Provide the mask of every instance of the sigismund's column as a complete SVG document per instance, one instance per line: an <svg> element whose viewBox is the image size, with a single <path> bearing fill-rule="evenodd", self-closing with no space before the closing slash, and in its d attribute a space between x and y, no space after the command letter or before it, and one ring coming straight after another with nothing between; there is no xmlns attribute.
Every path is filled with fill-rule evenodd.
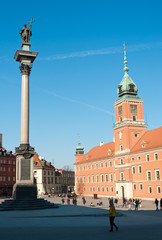
<svg viewBox="0 0 162 240"><path fill-rule="evenodd" d="M37 198L37 188L34 182L33 169L33 157L35 153L34 148L30 146L29 141L29 84L29 78L32 65L31 65L34 61L38 54L37 52L30 51L31 43L29 43L30 38L32 35L31 28L34 21L31 19L29 28L28 29L25 23L20 32L22 39L21 50L17 50L14 57L15 60L21 63L20 68L22 78L21 95L21 141L20 146L16 148L16 182L13 189L13 199L33 199Z"/></svg>

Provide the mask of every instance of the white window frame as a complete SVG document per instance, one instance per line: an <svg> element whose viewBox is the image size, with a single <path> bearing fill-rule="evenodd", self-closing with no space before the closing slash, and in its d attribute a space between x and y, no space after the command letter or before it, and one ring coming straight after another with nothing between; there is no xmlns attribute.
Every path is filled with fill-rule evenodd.
<svg viewBox="0 0 162 240"><path fill-rule="evenodd" d="M99 175L96 175L96 182L99 182Z"/></svg>
<svg viewBox="0 0 162 240"><path fill-rule="evenodd" d="M132 174L135 174L136 172L135 166L132 166Z"/></svg>
<svg viewBox="0 0 162 240"><path fill-rule="evenodd" d="M151 194L152 194L152 186L148 186L148 193ZM150 191L151 188L151 193Z"/></svg>
<svg viewBox="0 0 162 240"><path fill-rule="evenodd" d="M113 192L113 186L111 186L111 192Z"/></svg>
<svg viewBox="0 0 162 240"><path fill-rule="evenodd" d="M143 184L141 182L139 185L139 190L143 190ZM141 187L142 185L142 189Z"/></svg>
<svg viewBox="0 0 162 240"><path fill-rule="evenodd" d="M150 160L150 155L148 154L146 154L146 161L149 162Z"/></svg>
<svg viewBox="0 0 162 240"><path fill-rule="evenodd" d="M152 177L151 170L147 170L147 181L151 181L152 179ZM150 173L150 180L148 174Z"/></svg>
<svg viewBox="0 0 162 240"><path fill-rule="evenodd" d="M154 160L157 161L158 159L158 153L156 151L154 154ZM156 157L155 156L157 156L157 160Z"/></svg>
<svg viewBox="0 0 162 240"><path fill-rule="evenodd" d="M161 194L161 186L158 185L157 188L157 194ZM158 192L158 189L160 189L160 192Z"/></svg>
<svg viewBox="0 0 162 240"><path fill-rule="evenodd" d="M138 154L137 160L141 161L139 160L141 160L141 156L139 155Z"/></svg>
<svg viewBox="0 0 162 240"><path fill-rule="evenodd" d="M108 174L105 174L105 182L108 182Z"/></svg>
<svg viewBox="0 0 162 240"><path fill-rule="evenodd" d="M142 174L142 166L140 165L138 165L138 173L141 174ZM139 169L141 168L141 173Z"/></svg>
<svg viewBox="0 0 162 240"><path fill-rule="evenodd" d="M108 186L106 186L106 192L108 192Z"/></svg>
<svg viewBox="0 0 162 240"><path fill-rule="evenodd" d="M160 179L160 169L156 169L155 172L155 177L158 182ZM157 172L159 172L159 180L157 177Z"/></svg>
<svg viewBox="0 0 162 240"><path fill-rule="evenodd" d="M120 181L124 181L124 172L120 172Z"/></svg>
<svg viewBox="0 0 162 240"><path fill-rule="evenodd" d="M110 173L110 182L113 182L113 175L114 174Z"/></svg>
<svg viewBox="0 0 162 240"><path fill-rule="evenodd" d="M104 182L104 174L101 174L101 182Z"/></svg>

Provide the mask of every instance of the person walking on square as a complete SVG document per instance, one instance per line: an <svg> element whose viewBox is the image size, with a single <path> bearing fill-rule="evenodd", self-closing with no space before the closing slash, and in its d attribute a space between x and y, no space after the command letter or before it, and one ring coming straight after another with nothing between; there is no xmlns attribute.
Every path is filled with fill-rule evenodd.
<svg viewBox="0 0 162 240"><path fill-rule="evenodd" d="M123 204L122 208L125 206L126 209L126 200L127 199L123 198Z"/></svg>
<svg viewBox="0 0 162 240"><path fill-rule="evenodd" d="M155 199L156 211L158 211L158 204L159 202L157 198Z"/></svg>
<svg viewBox="0 0 162 240"><path fill-rule="evenodd" d="M162 210L162 197L160 200L160 210Z"/></svg>
<svg viewBox="0 0 162 240"><path fill-rule="evenodd" d="M111 201L110 206L109 213L110 227L110 232L113 232L113 225L116 229L116 231L118 231L118 227L114 222L115 217L116 213L115 207L113 203Z"/></svg>

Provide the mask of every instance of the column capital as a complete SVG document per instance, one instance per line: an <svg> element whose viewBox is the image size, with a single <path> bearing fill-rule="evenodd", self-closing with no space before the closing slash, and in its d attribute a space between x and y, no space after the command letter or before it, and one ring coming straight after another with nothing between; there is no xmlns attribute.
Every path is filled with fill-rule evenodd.
<svg viewBox="0 0 162 240"><path fill-rule="evenodd" d="M23 64L23 62L19 68L21 72L22 75L28 75L29 77L30 73L31 70L32 66L32 65Z"/></svg>

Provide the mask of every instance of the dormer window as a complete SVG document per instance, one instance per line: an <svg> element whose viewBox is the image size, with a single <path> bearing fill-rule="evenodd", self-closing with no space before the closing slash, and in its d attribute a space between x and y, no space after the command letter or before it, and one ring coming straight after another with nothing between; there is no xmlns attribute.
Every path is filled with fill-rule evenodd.
<svg viewBox="0 0 162 240"><path fill-rule="evenodd" d="M119 86L119 95L122 91L122 86Z"/></svg>
<svg viewBox="0 0 162 240"><path fill-rule="evenodd" d="M134 85L132 84L128 85L130 86L130 90L129 88L130 92L134 92Z"/></svg>

